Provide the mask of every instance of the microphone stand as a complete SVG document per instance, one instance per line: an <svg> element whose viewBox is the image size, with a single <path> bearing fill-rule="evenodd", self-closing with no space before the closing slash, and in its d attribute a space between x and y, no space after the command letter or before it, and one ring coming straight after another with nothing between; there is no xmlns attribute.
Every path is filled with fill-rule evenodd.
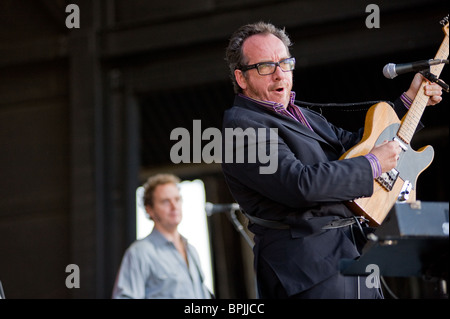
<svg viewBox="0 0 450 319"><path fill-rule="evenodd" d="M442 80L438 78L438 77L431 73L430 68L427 69L419 72L421 74L427 79L431 82L436 83L441 86L444 91L448 93L449 93L449 85L447 84Z"/></svg>
<svg viewBox="0 0 450 319"><path fill-rule="evenodd" d="M253 248L254 244L251 238L249 237L240 221L238 219L236 213L236 209L232 208L231 208L229 212L229 217L236 230L241 234L246 241L248 245L249 245L251 249Z"/></svg>
<svg viewBox="0 0 450 319"><path fill-rule="evenodd" d="M253 240L249 237L240 221L238 219L236 213L237 208L231 208L228 215L231 221L235 228L243 237L251 249L253 250L254 244ZM254 273L254 281L256 297L258 299L259 294L257 285L256 276Z"/></svg>

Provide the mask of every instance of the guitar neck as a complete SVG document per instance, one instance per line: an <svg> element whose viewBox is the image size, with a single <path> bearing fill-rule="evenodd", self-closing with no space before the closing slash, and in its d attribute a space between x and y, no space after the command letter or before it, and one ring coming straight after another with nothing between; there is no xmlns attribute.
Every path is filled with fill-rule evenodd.
<svg viewBox="0 0 450 319"><path fill-rule="evenodd" d="M425 95L424 90L424 86L427 85L427 80L423 80L417 94L416 95L407 114L406 114L401 123L399 130L397 134L399 138L403 140L405 143L409 144L413 136L421 118L429 99L429 97ZM446 35L436 55L435 59L447 59L449 54L449 39L448 35ZM434 65L430 67L431 73L438 77L442 71L444 64L440 64L438 65Z"/></svg>

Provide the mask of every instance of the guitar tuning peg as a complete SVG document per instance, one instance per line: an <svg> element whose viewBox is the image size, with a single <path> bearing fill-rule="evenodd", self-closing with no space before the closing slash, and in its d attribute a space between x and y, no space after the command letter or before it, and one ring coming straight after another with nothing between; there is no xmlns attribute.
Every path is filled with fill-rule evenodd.
<svg viewBox="0 0 450 319"><path fill-rule="evenodd" d="M447 24L449 20L449 15L447 15L447 16L443 18L440 22L441 25L445 26L445 24Z"/></svg>

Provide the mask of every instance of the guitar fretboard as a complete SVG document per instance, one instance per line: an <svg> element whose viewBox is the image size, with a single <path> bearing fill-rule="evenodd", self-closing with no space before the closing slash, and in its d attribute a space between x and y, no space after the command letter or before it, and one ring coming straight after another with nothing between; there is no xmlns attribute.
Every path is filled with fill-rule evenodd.
<svg viewBox="0 0 450 319"><path fill-rule="evenodd" d="M405 143L409 144L413 136L421 118L429 99L429 97L425 95L424 91L424 87L427 83L427 80L423 80L421 85L415 97L407 114L402 121L401 125L397 134L399 138L403 140ZM435 59L447 59L449 54L449 38L447 33L436 55ZM438 65L434 65L430 67L431 73L438 77L442 71L444 64L440 64Z"/></svg>

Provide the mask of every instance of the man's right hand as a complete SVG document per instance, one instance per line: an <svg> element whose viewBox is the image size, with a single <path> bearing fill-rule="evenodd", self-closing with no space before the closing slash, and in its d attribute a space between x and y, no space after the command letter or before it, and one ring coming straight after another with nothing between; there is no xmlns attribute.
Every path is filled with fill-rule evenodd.
<svg viewBox="0 0 450 319"><path fill-rule="evenodd" d="M384 141L383 143L378 145L374 146L370 152L371 153L376 156L381 166L382 173L387 172L396 167L399 156L402 150L399 143L396 141Z"/></svg>

